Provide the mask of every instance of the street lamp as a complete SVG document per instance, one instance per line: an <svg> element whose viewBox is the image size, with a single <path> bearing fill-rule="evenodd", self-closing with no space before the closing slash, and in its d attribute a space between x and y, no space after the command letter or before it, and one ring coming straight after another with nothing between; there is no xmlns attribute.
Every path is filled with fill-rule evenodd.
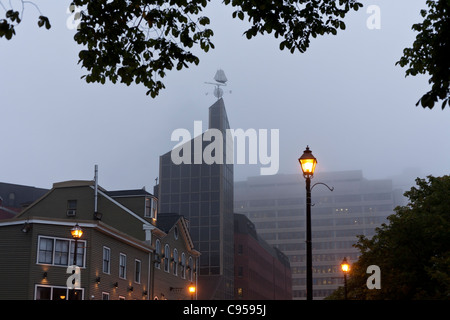
<svg viewBox="0 0 450 320"><path fill-rule="evenodd" d="M195 285L191 282L190 287L189 285L188 290L191 295L191 300L194 300L194 295L196 291L196 289Z"/></svg>
<svg viewBox="0 0 450 320"><path fill-rule="evenodd" d="M80 228L78 224L76 224L71 230L71 234L72 236L75 241L74 255L73 260L73 265L75 266L77 263L77 243L83 234L83 230Z"/></svg>
<svg viewBox="0 0 450 320"><path fill-rule="evenodd" d="M312 254L311 231L311 178L313 177L315 169L317 163L317 159L313 156L308 145L303 154L298 160L301 166L304 178L306 179L306 240L307 262L307 300L312 300Z"/></svg>
<svg viewBox="0 0 450 320"><path fill-rule="evenodd" d="M77 264L77 249L78 241L81 237L83 235L83 231L79 225L77 224L71 229L71 233L72 237L75 241L74 249L73 264L74 268ZM71 290L72 300L75 296L75 289L73 286L73 289ZM72 281L74 285L75 282L75 278ZM75 271L75 267L72 272L74 273Z"/></svg>
<svg viewBox="0 0 450 320"><path fill-rule="evenodd" d="M344 299L347 300L347 274L350 270L350 266L345 256L341 264L341 269L344 273Z"/></svg>

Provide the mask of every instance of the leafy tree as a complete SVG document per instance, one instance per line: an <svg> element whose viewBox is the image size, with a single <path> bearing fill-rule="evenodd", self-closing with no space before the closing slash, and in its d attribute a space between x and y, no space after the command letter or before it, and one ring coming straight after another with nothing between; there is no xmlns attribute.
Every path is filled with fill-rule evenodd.
<svg viewBox="0 0 450 320"><path fill-rule="evenodd" d="M404 54L397 63L402 67L407 66L406 76L428 73L430 75L429 84L431 84L431 89L420 98L416 105L421 104L423 108L428 108L432 109L438 100L442 100L442 110L449 103L450 89L449 90L450 74L450 0L427 0L428 10L421 10L421 14L424 19L422 23L417 23L412 26L413 30L419 32L412 47L404 49Z"/></svg>
<svg viewBox="0 0 450 320"><path fill-rule="evenodd" d="M48 18L41 13L38 6L34 3L30 1L20 0L21 6L21 13L13 8L7 8L0 0L0 7L4 9L6 13L4 19L0 19L0 38L4 37L9 41L15 34L15 28L21 21L20 15L23 16L23 12L26 4L33 5L37 9L40 14L38 21L38 26L40 27L45 26L46 29L50 29L51 25Z"/></svg>
<svg viewBox="0 0 450 320"><path fill-rule="evenodd" d="M74 37L75 41L85 48L79 52L79 63L89 72L82 77L88 82L97 82L104 83L107 79L115 83L119 81L128 85L132 83L141 83L148 89L147 94L155 97L164 86L160 79L164 78L167 71L175 68L179 70L193 63L198 64L200 59L190 51L196 47L206 52L215 47L211 40L214 32L208 28L211 19L200 14L211 0L128 0L104 1L73 0L72 4L82 9L80 27ZM338 29L345 29L345 24L342 20L349 11L359 9L363 5L355 0L223 0L223 5L230 5L235 8L232 16L241 20L248 19L252 26L243 33L249 40L258 34L273 33L276 38L280 37L280 50L287 49L293 53L296 49L303 53L309 46L311 37L327 34L336 34ZM0 20L0 37L5 36L8 40L15 34L14 26L20 22L18 11L9 10L5 19ZM48 19L43 22L47 28Z"/></svg>
<svg viewBox="0 0 450 320"><path fill-rule="evenodd" d="M80 28L75 36L75 41L85 47L79 54L79 63L89 72L82 77L88 82L96 82L105 83L106 78L114 83L119 81L128 85L132 83L141 83L148 89L147 94L156 97L164 86L161 80L169 70L175 68L179 70L193 63L198 64L200 59L190 51L196 46L206 52L215 47L212 41L213 31L208 28L211 19L200 14L211 0L100 0L96 1L82 0L73 0L72 5L82 8ZM230 5L235 8L232 16L241 20L248 19L251 27L243 33L249 40L259 34L273 33L276 38L280 37L280 49L285 50L305 52L310 44L310 37L327 34L336 34L339 29L345 29L344 17L351 10L357 10L363 5L355 0L223 0L224 5ZM449 89L450 55L449 0L427 0L428 10L421 10L423 22L412 25L412 29L419 32L412 47L404 49L404 54L396 64L402 67L407 66L406 76L429 73L430 77L431 90L423 95L416 104L432 109L438 100L442 100L442 110L449 102ZM30 1L20 0L21 12L13 8L8 8L0 1L0 5L5 11L5 18L0 20L0 36L10 40L15 34L15 28L21 21L25 5L34 5L39 12L38 25L49 29L51 25L47 17L43 16L37 5Z"/></svg>
<svg viewBox="0 0 450 320"><path fill-rule="evenodd" d="M364 236L360 236L356 246L362 254L357 261L353 264L348 282L348 298L369 300L376 299L450 299L450 176L434 177L429 175L426 179L416 179L416 186L403 194L410 199L407 205L395 208L395 214L388 217L389 222L376 229L376 234L370 239ZM369 276L366 272L368 265L378 265L381 270L381 289L367 289L366 282ZM343 290L339 287L328 299L343 299Z"/></svg>
<svg viewBox="0 0 450 320"><path fill-rule="evenodd" d="M191 52L192 47L197 47L206 52L215 47L211 40L214 32L208 28L211 19L200 14L208 4L208 0L137 0L106 2L102 1L73 0L74 4L83 8L81 15L81 27L75 35L75 41L87 47L79 53L79 61L88 72L85 78L87 82L105 82L106 78L115 83L119 81L128 85L132 83L142 83L148 89L147 94L155 97L164 86L160 79L164 78L167 71L175 67L179 70L193 63L198 64L200 59ZM273 33L276 38L281 37L280 49L288 48L292 53L297 49L303 53L309 45L309 38L328 33L336 34L338 28L345 29L345 24L341 19L352 9L356 10L362 5L354 0L292 0L288 1L278 0L224 0L223 4L235 7L233 18L243 19L247 16L252 26L244 33L249 40L258 34Z"/></svg>

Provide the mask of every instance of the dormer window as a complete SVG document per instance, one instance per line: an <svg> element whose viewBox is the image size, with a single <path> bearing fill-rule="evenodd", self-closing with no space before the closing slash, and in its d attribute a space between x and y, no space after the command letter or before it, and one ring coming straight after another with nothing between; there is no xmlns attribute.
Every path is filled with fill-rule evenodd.
<svg viewBox="0 0 450 320"><path fill-rule="evenodd" d="M67 213L66 211L67 216L75 216L76 214L77 204L77 200L68 200L67 203Z"/></svg>
<svg viewBox="0 0 450 320"><path fill-rule="evenodd" d="M145 203L145 212L144 216L148 218L156 219L157 211L157 202L155 198L146 198Z"/></svg>

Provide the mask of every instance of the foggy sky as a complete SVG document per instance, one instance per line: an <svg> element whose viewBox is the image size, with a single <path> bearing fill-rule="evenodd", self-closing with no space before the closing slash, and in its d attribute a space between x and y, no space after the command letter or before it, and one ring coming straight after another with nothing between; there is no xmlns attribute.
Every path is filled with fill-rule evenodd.
<svg viewBox="0 0 450 320"><path fill-rule="evenodd" d="M362 170L365 178L380 179L399 174L405 169L412 168L424 176L449 174L450 155L449 140L450 135L449 110L441 111L439 104L432 110L414 106L417 101L428 89L428 76L404 77L405 69L395 65L405 48L411 46L416 34L411 29L412 24L421 21L420 10L426 7L425 0L364 1L365 7L345 17L346 31L339 30L337 36L325 36L312 40L310 47L304 54L278 50L280 40L268 35L249 40L242 34L247 23L231 19L232 9L215 0L205 12L211 19L215 49L207 53L197 51L200 64L181 71L172 70L163 81L167 87L155 100L145 95L147 89L139 85L87 84L79 78L86 72L77 64L80 48L73 39L74 31L66 27L68 1L36 1L44 15L48 16L53 27L49 30L36 27L39 14L31 5L26 7L23 21L16 29L17 35L10 42L0 38L0 181L49 188L56 182L75 179L93 179L95 163L99 165L99 184L108 190L140 188L144 186L151 191L158 173L159 157L177 145L171 138L171 133L178 128L194 129L194 121L203 121L203 128L207 129L208 109L216 100L212 93L213 87L203 82L212 81L217 68L223 69L228 79L224 100L231 128L280 129L280 173L294 173L300 171L297 159L308 144L318 160L317 171ZM371 3L381 8L381 30L369 30L365 24L369 16L366 9ZM235 165L235 181L260 173L260 165Z"/></svg>

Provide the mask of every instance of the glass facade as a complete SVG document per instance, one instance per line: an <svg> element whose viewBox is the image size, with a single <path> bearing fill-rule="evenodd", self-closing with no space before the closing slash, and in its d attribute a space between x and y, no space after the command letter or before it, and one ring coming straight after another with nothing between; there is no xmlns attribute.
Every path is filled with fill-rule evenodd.
<svg viewBox="0 0 450 320"><path fill-rule="evenodd" d="M342 172L315 173L312 183L321 182L335 188L333 192L324 187L316 186L312 192L312 239L313 293L314 299L321 299L331 294L335 289L343 284L343 276L339 265L345 256L352 264L357 260L359 252L353 246L357 240L357 235L373 236L377 227L387 222L386 217L393 213L393 208L397 205L401 205L401 191L393 189L392 180L368 180L364 178L361 171L346 171ZM289 257L291 267L294 299L306 299L306 293L306 218L305 180L302 175L285 175L249 177L247 181L240 181L235 184L235 212L244 214L254 223L259 235L271 245L275 246Z"/></svg>
<svg viewBox="0 0 450 320"><path fill-rule="evenodd" d="M213 299L233 299L233 281L234 277L233 258L233 164L225 164L226 150L225 145L226 130L229 126L223 99L220 99L209 108L209 129L218 129L222 132L223 158L222 163L207 164L202 157L202 163L195 165L196 147L201 146L202 155L204 150L215 141L204 140L205 133L187 142L191 146L185 150L191 150L191 164L173 164L170 151L160 157L160 172L159 197L160 213L168 212L181 214L189 220L191 237L197 250L201 251L199 273L199 291L203 281L219 281L218 286L210 286L216 288L214 294L206 298ZM214 149L210 155L214 156L219 151Z"/></svg>

